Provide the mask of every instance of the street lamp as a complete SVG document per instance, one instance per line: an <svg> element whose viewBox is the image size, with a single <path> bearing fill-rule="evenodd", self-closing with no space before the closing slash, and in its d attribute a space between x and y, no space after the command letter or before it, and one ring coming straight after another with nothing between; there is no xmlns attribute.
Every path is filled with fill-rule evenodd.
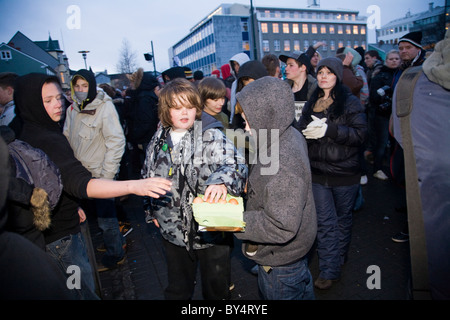
<svg viewBox="0 0 450 320"><path fill-rule="evenodd" d="M144 53L144 57L146 61L153 61L154 71L154 76L156 77L157 75L156 70L156 66L154 54L153 45L153 41L151 41L151 47L152 51L150 55L150 53Z"/></svg>
<svg viewBox="0 0 450 320"><path fill-rule="evenodd" d="M89 51L80 51L77 53L81 53L83 57L85 64L85 69L87 69L87 62L86 64L87 53L91 52Z"/></svg>

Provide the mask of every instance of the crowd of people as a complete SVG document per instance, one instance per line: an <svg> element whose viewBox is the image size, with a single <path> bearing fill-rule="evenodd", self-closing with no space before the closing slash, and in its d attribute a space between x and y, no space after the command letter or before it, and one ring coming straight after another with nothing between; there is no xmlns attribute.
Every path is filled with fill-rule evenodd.
<svg viewBox="0 0 450 320"><path fill-rule="evenodd" d="M230 261L234 238L242 240L242 254L256 263L252 271L257 275L259 291L264 299L314 300L314 287L325 291L341 278L342 266L347 262L352 233L352 215L362 199L361 188L368 183L367 174L384 181L389 179L404 191L404 206L397 211L407 211L402 143L396 120L396 86L406 69L427 63L421 43L421 32L411 32L399 39L398 48L387 53L384 62L377 51L341 47L334 56L321 58L319 47L325 44L319 41L304 52L297 51L284 55L265 55L259 62L240 52L210 75L184 67L172 67L162 73L162 81L141 69L127 76L131 86L122 92L105 84L98 86L93 72L81 69L72 76L70 95L65 96L56 77L40 74L17 75L12 73L0 74L1 134L1 181L0 250L1 298L100 299L95 290L92 267L101 272L117 267L126 260L126 242L120 229L126 218L119 209L120 198L133 194L142 197L144 219L159 228L167 261L168 285L164 293L166 299L191 299L198 265L201 273L203 298L212 300L229 299L232 286ZM221 202L229 195L243 198L245 230L237 232L200 231L191 204L200 194L205 202ZM425 75L448 97L448 56L447 37L442 49L432 53ZM79 227L86 221L86 212L96 217L103 236L103 259L99 262L89 261L86 241ZM442 268L435 268L437 276L432 278L431 287L434 298L449 298L448 275ZM81 286L72 291L64 284L68 268L74 265L81 269ZM447 236L437 233L428 244L431 262L448 252L435 246ZM315 243L321 273L313 280L307 263ZM28 256L35 256L37 279L22 278ZM405 228L391 239L397 242L408 241L409 233L406 213ZM449 223L438 210L441 226Z"/></svg>

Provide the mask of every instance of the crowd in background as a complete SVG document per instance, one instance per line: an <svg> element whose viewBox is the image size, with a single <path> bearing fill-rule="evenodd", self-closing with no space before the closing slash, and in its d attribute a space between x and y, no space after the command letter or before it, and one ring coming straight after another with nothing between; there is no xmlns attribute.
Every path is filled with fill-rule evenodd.
<svg viewBox="0 0 450 320"><path fill-rule="evenodd" d="M202 288L205 299L228 299L231 288L229 259L234 236L243 241L242 254L253 261L263 299L314 299L313 287L326 291L339 279L346 261L352 233L352 215L364 202L361 190L369 181L368 176L394 184L404 191L403 205L394 209L404 213L405 228L391 238L396 242L409 241L403 146L395 125L396 87L403 73L411 68L424 65L424 73L437 87L439 97L449 95L448 34L428 59L421 45L421 32L412 32L401 37L397 49L387 52L384 61L377 51L358 48L340 48L333 57L321 57L319 48L325 43L317 42L306 51L277 56L268 53L259 61L250 59L245 53L239 53L210 75L184 67L173 67L162 72L160 79L141 69L127 76L131 86L122 91L105 84L98 85L91 70L79 70L73 75L70 92L63 93L56 77L34 74L19 77L12 73L0 74L2 196L0 259L2 281L1 298L97 299L91 269L94 264L100 272L115 268L126 260L126 242L122 234L130 230L121 203L130 194L141 195L147 222L156 224L161 231L168 262L169 285L165 292L166 299L191 299L198 263L202 274ZM214 203L231 195L244 199L245 232L198 232L191 205L192 199L200 194ZM434 221L426 223L433 298L449 299L449 274L434 263L448 253L447 246L441 246L448 220L442 210L436 208ZM80 227L87 215L95 215L103 234L102 261L90 264ZM69 265L81 266L82 290L68 290L63 280ZM279 152L279 167L275 174L263 174L271 165L250 161L255 154ZM8 274L21 273L29 256L37 262L33 279L5 276L6 260L15 266ZM235 155L205 164L179 160L191 158L197 148L213 157L218 154ZM313 280L308 267L308 255L315 242L319 262L320 276ZM254 142L255 134L262 129L277 130L277 143L269 133L265 146ZM280 276L290 279L294 286L277 283ZM32 283L33 290L23 290L25 281ZM28 157L45 164L37 168ZM426 161L449 161L438 157Z"/></svg>

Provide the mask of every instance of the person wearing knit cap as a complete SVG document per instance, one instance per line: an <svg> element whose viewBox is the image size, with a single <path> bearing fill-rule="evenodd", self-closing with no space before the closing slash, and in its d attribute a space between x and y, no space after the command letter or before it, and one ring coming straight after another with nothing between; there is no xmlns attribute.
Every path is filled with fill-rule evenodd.
<svg viewBox="0 0 450 320"><path fill-rule="evenodd" d="M192 70L188 67L183 67L186 79L192 82L194 82L193 74Z"/></svg>
<svg viewBox="0 0 450 320"><path fill-rule="evenodd" d="M173 67L164 71L162 74L163 79L165 84L176 78L186 78L185 72L183 67Z"/></svg>
<svg viewBox="0 0 450 320"><path fill-rule="evenodd" d="M327 289L341 277L341 267L346 261L351 238L352 226L352 213L359 188L361 173L359 150L365 141L367 133L367 124L366 115L359 99L351 93L347 87L342 84L343 74L343 65L341 60L335 57L328 57L319 62L317 75L318 87L305 105L299 122L293 125L305 136L308 146L308 153L311 167L314 199L317 213L318 228L317 233L317 249L320 273L314 284L318 289Z"/></svg>
<svg viewBox="0 0 450 320"><path fill-rule="evenodd" d="M400 56L402 60L402 64L401 69L405 69L412 66L422 65L425 59L425 52L421 46L422 34L421 30L415 32L411 32L401 37L398 44L399 48Z"/></svg>

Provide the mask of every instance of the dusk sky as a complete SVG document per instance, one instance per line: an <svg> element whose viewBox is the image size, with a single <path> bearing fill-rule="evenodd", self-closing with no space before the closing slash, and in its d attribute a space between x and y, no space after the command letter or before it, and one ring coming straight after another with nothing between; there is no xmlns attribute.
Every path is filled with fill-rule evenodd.
<svg viewBox="0 0 450 320"><path fill-rule="evenodd" d="M168 49L188 34L190 29L222 3L238 3L250 5L250 0L221 1L217 0L196 0L192 1L178 0L157 1L151 0L112 1L100 0L41 0L37 1L23 0L0 0L0 43L9 41L18 30L33 41L47 40L50 33L53 40L58 40L69 60L69 67L74 70L84 68L84 61L79 51L88 49L87 64L96 72L107 70L111 74L117 72L116 66L118 62L123 40L127 39L131 50L136 53L138 67L142 67L147 71L153 71L153 65L145 60L143 54L151 51L151 40L153 43L157 70L161 72L170 67L168 53ZM321 9L336 9L340 8L358 10L359 15L369 17L372 12L366 12L372 4L380 8L381 26L394 19L404 17L409 10L412 14L426 11L430 2L434 2L434 6L445 6L445 0L426 1L422 0L320 0ZM254 7L263 6L294 8L307 7L307 0L253 0ZM375 42L374 30L368 30L368 43ZM79 10L79 25L74 25L74 10Z"/></svg>

